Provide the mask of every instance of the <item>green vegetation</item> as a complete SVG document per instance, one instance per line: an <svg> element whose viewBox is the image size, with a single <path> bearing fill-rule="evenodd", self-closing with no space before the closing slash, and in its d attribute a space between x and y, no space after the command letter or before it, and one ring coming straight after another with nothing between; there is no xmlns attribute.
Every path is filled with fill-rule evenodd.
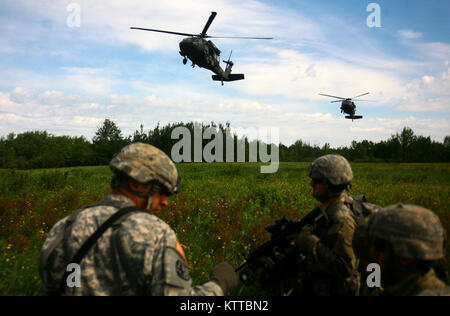
<svg viewBox="0 0 450 316"><path fill-rule="evenodd" d="M229 124L210 124L206 125L193 122L185 123L175 123L162 126L158 125L153 129L145 133L143 125L131 135L124 137L119 127L111 120L105 119L102 125L97 131L91 142L82 137L55 136L43 131L31 131L16 135L11 133L5 137L0 137L0 168L21 169L54 168L108 164L112 156L124 146L134 142L140 142L152 144L171 156L171 149L180 140L171 138L173 129L182 126L190 130L191 140L191 161L194 161L194 128L204 132L207 128L214 128L216 132L226 135L227 128L231 128ZM382 162L450 162L450 135L446 136L442 142L432 141L430 137L419 136L406 126L401 132L391 136L388 140L375 143L365 140L359 142L353 141L349 147L331 148L329 144L325 144L321 147L298 140L288 147L282 144L276 144L279 148L279 161L291 162L311 161L322 155L333 153L344 155L349 161ZM249 143L248 138L238 140L245 142L246 153L245 157L249 162ZM211 143L209 139L202 139L202 148ZM233 134L235 148L239 137ZM223 135L224 148L226 148L226 136ZM233 161L238 161L235 149L235 157ZM225 150L223 160L226 161Z"/></svg>
<svg viewBox="0 0 450 316"><path fill-rule="evenodd" d="M172 226L185 249L194 283L199 284L207 280L210 269L217 263L224 260L236 267L243 263L244 255L268 239L269 235L263 228L285 215L292 219L298 219L315 206L316 202L312 197L306 170L309 163L281 163L278 172L274 174L260 174L259 164L253 163L178 164L182 177L181 192L170 199L170 206L162 212L161 217ZM39 250L50 228L58 221L78 207L94 202L110 192L109 185L111 174L107 166L18 171L12 170L0 170L0 287L0 295L38 295L40 286L38 267ZM450 163L418 164L352 163L355 175L351 192L354 197L364 193L370 202L385 205L400 202L418 204L431 209L439 215L446 229L450 232L450 210L449 206L450 178ZM449 282L449 265L448 256L438 264L438 273ZM246 295L258 295L257 290L240 287L235 294Z"/></svg>

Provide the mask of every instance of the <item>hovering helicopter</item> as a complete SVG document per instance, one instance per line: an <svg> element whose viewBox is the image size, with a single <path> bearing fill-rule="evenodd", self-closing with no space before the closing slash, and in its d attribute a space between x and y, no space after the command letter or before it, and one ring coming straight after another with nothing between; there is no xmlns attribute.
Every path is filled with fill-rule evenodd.
<svg viewBox="0 0 450 316"><path fill-rule="evenodd" d="M352 98L346 98L335 96L324 94L319 94L319 95L340 99L340 100L331 101L332 103L335 102L342 102L341 105L341 113L345 113L350 115L344 117L347 119L352 119L352 121L355 119L361 119L364 117L359 115L355 115L356 110L356 106L354 102L351 100L360 101L369 101L367 100L356 100L356 98L369 94L369 92L362 94Z"/></svg>
<svg viewBox="0 0 450 316"><path fill-rule="evenodd" d="M157 32L172 34L177 35L188 36L190 37L184 39L179 43L180 51L180 55L183 56L183 64L186 64L188 59L192 61L192 67L199 66L199 67L209 69L216 74L211 76L213 80L222 82L222 86L224 81L234 81L244 79L244 74L232 74L231 71L234 64L230 59L231 57L231 53L227 61L223 60L226 65L225 70L222 69L220 65L220 57L221 51L215 46L213 42L206 38L226 38L249 39L271 39L273 38L257 37L226 37L210 36L206 34L217 13L212 11L210 16L201 33L199 34L193 34L167 31L161 30L132 27L130 28L133 29Z"/></svg>

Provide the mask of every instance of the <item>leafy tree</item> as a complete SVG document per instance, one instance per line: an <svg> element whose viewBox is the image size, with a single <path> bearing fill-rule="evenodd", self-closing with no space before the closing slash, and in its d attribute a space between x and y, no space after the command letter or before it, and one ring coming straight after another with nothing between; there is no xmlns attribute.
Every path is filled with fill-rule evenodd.
<svg viewBox="0 0 450 316"><path fill-rule="evenodd" d="M93 139L93 146L95 158L95 164L108 164L109 162L116 153L120 151L120 149L128 143L128 140L124 139L121 131L119 127L112 121L108 119L105 119L101 127L97 131Z"/></svg>
<svg viewBox="0 0 450 316"><path fill-rule="evenodd" d="M132 138L130 138L130 142L134 143L135 142L149 143L148 142L148 137L146 133L145 135L143 128L144 128L143 124L140 125L140 129L139 131L137 130L135 131Z"/></svg>
<svg viewBox="0 0 450 316"><path fill-rule="evenodd" d="M401 145L402 153L402 161L411 161L412 159L411 145L417 140L417 138L414 134L413 130L412 129L408 127L404 127L400 135L398 135L399 140Z"/></svg>
<svg viewBox="0 0 450 316"><path fill-rule="evenodd" d="M449 146L450 148L450 135L447 135L444 139L443 145L448 148Z"/></svg>
<svg viewBox="0 0 450 316"><path fill-rule="evenodd" d="M123 140L122 133L118 126L112 121L108 119L105 119L101 127L97 130L96 135L93 139L93 143L95 144L111 142L119 141Z"/></svg>

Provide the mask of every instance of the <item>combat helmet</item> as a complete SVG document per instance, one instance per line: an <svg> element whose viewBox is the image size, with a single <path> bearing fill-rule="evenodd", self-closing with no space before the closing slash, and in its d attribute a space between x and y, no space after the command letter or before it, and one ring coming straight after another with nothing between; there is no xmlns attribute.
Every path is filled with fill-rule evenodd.
<svg viewBox="0 0 450 316"><path fill-rule="evenodd" d="M313 161L309 167L308 172L308 176L313 179L327 180L331 185L336 186L344 186L350 183L353 178L353 173L350 165L346 158L340 155L331 154L329 155L322 156Z"/></svg>
<svg viewBox="0 0 450 316"><path fill-rule="evenodd" d="M134 143L124 147L110 162L109 166L114 173L121 172L141 183L146 183L152 181L156 181L165 187L169 194L177 193L179 189L180 179L176 166L168 156L161 150L151 145L142 143Z"/></svg>
<svg viewBox="0 0 450 316"><path fill-rule="evenodd" d="M437 260L444 257L446 244L446 233L440 221L438 216L431 211L422 207L414 205L399 204L395 204L380 210L371 220L368 229L369 237L383 240L389 244L396 255L403 258L421 260L427 261L432 260Z"/></svg>

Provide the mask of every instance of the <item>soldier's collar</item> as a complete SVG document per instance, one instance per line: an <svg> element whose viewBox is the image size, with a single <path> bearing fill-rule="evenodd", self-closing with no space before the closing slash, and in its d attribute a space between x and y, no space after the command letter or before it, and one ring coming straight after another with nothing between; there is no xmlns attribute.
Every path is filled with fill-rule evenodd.
<svg viewBox="0 0 450 316"><path fill-rule="evenodd" d="M343 203L344 200L345 202L345 196L342 195L344 194L339 194L341 195L332 198L328 201L327 202L322 204L319 206L322 213L328 222L329 215L328 217L327 211L331 206L337 203Z"/></svg>
<svg viewBox="0 0 450 316"><path fill-rule="evenodd" d="M323 218L324 216L327 222L329 217L326 211L328 207L325 207L324 204L320 205L319 207L321 211L321 215L320 215L314 220L318 220L318 219L323 216Z"/></svg>
<svg viewBox="0 0 450 316"><path fill-rule="evenodd" d="M106 196L97 204L102 205L107 205L116 207L120 208L130 206L134 206L134 204L132 200L124 195L120 194L110 194Z"/></svg>

